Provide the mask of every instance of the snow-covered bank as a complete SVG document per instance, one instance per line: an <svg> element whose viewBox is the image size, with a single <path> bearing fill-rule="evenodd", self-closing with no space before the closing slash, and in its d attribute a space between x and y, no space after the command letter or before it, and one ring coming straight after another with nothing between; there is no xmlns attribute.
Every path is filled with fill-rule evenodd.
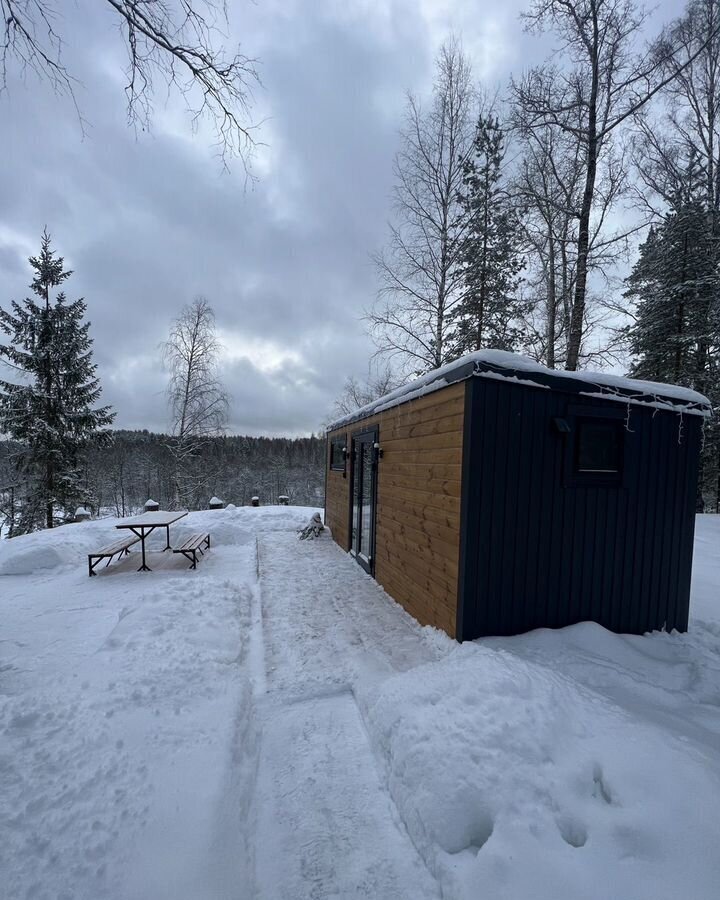
<svg viewBox="0 0 720 900"><path fill-rule="evenodd" d="M615 636L592 624L458 646L439 632L421 628L328 539L298 542L294 531L313 511L282 507L194 513L170 532L174 543L191 531L210 530L214 547L193 573L184 559L154 551L151 573L137 573L137 553L88 579L84 554L112 534L112 520L75 525L0 544L0 847L0 895L9 899L72 898L79 900L263 900L342 897L547 900L616 897L626 900L715 900L720 871L720 517L698 517L691 626L688 635Z"/></svg>
<svg viewBox="0 0 720 900"><path fill-rule="evenodd" d="M442 659L388 680L366 698L369 725L387 761L390 789L412 836L448 896L466 899L485 897L513 900L555 900L559 898L715 898L720 880L720 666L720 516L698 516L689 634L617 636L590 622L557 631L542 630L512 638L486 639L451 649Z"/></svg>
<svg viewBox="0 0 720 900"><path fill-rule="evenodd" d="M450 897L549 900L560 898L708 898L715 896L719 875L717 803L720 796L720 719L715 708L712 716L714 747L695 739L695 729L680 720L652 721L657 716L638 716L555 670L503 649L471 645L456 648L443 660L390 680L368 706L371 726L388 761L390 789L414 839ZM599 658L584 663L588 682L601 666ZM688 698L678 691L674 704L685 706Z"/></svg>

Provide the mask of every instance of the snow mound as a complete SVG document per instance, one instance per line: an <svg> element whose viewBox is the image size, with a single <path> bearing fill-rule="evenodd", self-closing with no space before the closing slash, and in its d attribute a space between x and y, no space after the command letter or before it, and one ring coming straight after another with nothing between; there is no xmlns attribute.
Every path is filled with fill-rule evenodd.
<svg viewBox="0 0 720 900"><path fill-rule="evenodd" d="M14 552L0 552L0 575L28 575L44 569L51 569L63 564L64 560L58 548L52 547L43 548L36 546L34 547L22 547Z"/></svg>
<svg viewBox="0 0 720 900"><path fill-rule="evenodd" d="M171 542L175 545L179 544L200 529L207 531L210 535L212 546L236 545L241 546L255 540L254 532L244 526L238 521L226 520L219 516L206 523L198 516L189 516L171 528ZM217 509L214 513L222 513L223 511Z"/></svg>
<svg viewBox="0 0 720 900"><path fill-rule="evenodd" d="M689 754L682 743L651 724L633 719L626 711L561 674L503 651L476 645L462 645L441 660L391 678L367 704L368 723L388 764L390 789L416 846L440 880L453 886L447 896L466 898L557 900L558 896L604 900L608 897L671 898L682 896L691 884L693 896L711 896L720 874L720 830L715 805L720 780L701 755ZM702 827L679 831L677 822L703 822Z"/></svg>
<svg viewBox="0 0 720 900"><path fill-rule="evenodd" d="M118 533L106 523L117 520L101 520L99 521L68 524L53 529L15 537L9 540L0 540L0 575L31 575L36 572L51 569L65 565L75 565L89 553L100 548L116 538Z"/></svg>

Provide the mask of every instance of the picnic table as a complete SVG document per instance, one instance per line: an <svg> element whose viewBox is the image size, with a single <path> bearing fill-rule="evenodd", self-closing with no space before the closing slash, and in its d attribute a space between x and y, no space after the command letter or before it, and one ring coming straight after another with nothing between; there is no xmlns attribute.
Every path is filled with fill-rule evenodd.
<svg viewBox="0 0 720 900"><path fill-rule="evenodd" d="M170 525L187 515L187 511L153 511L123 521L115 526L118 529L128 529L140 539L142 548L142 564L137 571L152 571L146 563L145 540L155 529L164 527L166 531L166 546L163 551L171 549L169 531Z"/></svg>

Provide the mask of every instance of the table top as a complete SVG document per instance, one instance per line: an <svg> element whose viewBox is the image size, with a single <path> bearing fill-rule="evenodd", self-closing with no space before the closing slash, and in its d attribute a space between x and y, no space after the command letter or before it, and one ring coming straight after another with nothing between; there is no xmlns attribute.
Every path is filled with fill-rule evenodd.
<svg viewBox="0 0 720 900"><path fill-rule="evenodd" d="M187 511L155 511L145 513L135 517L123 520L114 527L119 529L164 526L168 526L179 519L187 515Z"/></svg>

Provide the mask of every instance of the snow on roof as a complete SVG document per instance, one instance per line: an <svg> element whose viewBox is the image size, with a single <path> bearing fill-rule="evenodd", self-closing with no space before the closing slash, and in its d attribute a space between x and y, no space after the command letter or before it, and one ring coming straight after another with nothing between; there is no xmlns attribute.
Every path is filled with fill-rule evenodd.
<svg viewBox="0 0 720 900"><path fill-rule="evenodd" d="M568 390L584 395L687 414L710 416L712 409L709 400L701 394L691 389L669 384L644 381L606 373L587 371L570 371L550 369L524 356L500 350L481 350L465 356L440 368L433 370L334 422L327 427L330 432L343 426L389 409L473 376L503 380L535 387Z"/></svg>

